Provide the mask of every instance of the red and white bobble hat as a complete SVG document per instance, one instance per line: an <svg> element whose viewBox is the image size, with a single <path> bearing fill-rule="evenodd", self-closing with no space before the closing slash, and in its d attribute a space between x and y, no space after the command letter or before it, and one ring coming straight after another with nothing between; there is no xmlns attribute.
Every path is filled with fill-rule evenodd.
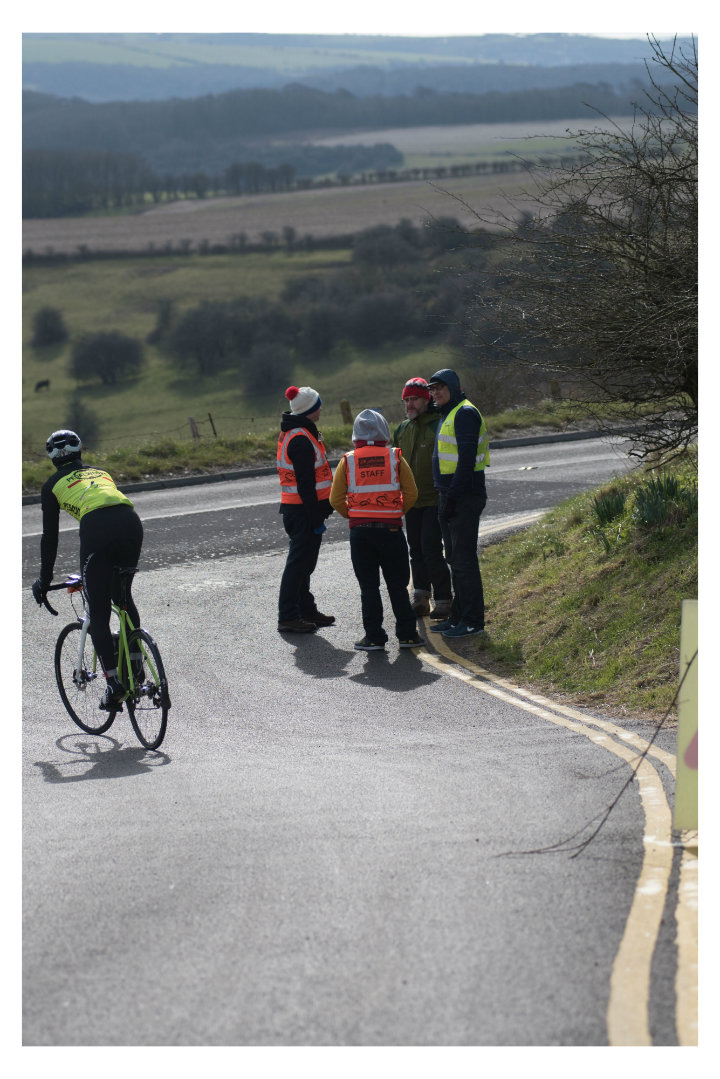
<svg viewBox="0 0 720 1079"><path fill-rule="evenodd" d="M308 386L301 387L291 386L286 390L285 395L290 404L290 410L294 416L302 416L313 412L321 406L322 402L320 396L315 390Z"/></svg>

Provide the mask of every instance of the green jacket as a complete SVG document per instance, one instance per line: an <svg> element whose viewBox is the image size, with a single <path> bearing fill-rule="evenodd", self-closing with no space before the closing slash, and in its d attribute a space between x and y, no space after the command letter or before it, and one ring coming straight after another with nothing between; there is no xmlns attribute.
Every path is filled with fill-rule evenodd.
<svg viewBox="0 0 720 1079"><path fill-rule="evenodd" d="M432 458L437 429L442 417L437 411L423 413L414 420L405 419L394 431L392 445L401 448L403 457L412 469L418 490L418 498L414 508L421 508L438 504L438 493L433 484Z"/></svg>

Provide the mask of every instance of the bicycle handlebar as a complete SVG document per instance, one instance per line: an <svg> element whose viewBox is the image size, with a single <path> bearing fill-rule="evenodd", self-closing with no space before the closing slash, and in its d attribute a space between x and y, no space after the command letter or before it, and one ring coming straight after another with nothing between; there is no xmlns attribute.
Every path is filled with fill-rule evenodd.
<svg viewBox="0 0 720 1079"><path fill-rule="evenodd" d="M46 592L59 590L67 588L77 580L72 578L71 578L69 579L57 584L52 584L47 587ZM42 601L44 606L53 616L57 616L58 612L48 603L47 594Z"/></svg>

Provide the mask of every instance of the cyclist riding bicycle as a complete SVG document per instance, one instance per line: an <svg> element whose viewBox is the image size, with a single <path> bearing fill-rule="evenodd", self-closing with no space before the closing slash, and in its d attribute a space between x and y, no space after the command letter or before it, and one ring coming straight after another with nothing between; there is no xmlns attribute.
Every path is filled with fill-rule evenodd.
<svg viewBox="0 0 720 1079"><path fill-rule="evenodd" d="M103 470L83 463L81 457L82 445L80 437L71 430L59 430L51 434L46 443L47 453L57 470L44 484L41 490L43 525L40 574L32 586L32 594L40 606L52 581L58 545L60 509L64 510L79 521L80 567L90 615L90 634L108 683L99 708L107 710L117 709L126 692L117 676L117 661L110 628L111 603L120 600L119 568L127 581L125 598L127 610L135 629L139 628L139 615L131 593L131 584L142 546L143 527L131 501L117 489L110 475ZM140 661L141 656L131 656L132 661Z"/></svg>

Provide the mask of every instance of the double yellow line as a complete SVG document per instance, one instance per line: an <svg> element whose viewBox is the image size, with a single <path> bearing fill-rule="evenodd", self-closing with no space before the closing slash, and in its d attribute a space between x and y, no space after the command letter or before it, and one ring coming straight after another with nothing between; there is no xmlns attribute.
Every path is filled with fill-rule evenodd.
<svg viewBox="0 0 720 1079"><path fill-rule="evenodd" d="M652 1046L649 1024L651 965L666 902L673 859L672 815L658 766L665 766L674 780L676 772L676 757L610 721L599 719L525 690L452 652L440 634L428 634L439 655L426 650L422 655L425 662L483 692L590 739L634 768L644 813L643 860L624 934L613 965L607 1014L608 1039L611 1046ZM697 1046L697 833L684 834L676 917L677 958L675 1019L678 1041L681 1046Z"/></svg>

